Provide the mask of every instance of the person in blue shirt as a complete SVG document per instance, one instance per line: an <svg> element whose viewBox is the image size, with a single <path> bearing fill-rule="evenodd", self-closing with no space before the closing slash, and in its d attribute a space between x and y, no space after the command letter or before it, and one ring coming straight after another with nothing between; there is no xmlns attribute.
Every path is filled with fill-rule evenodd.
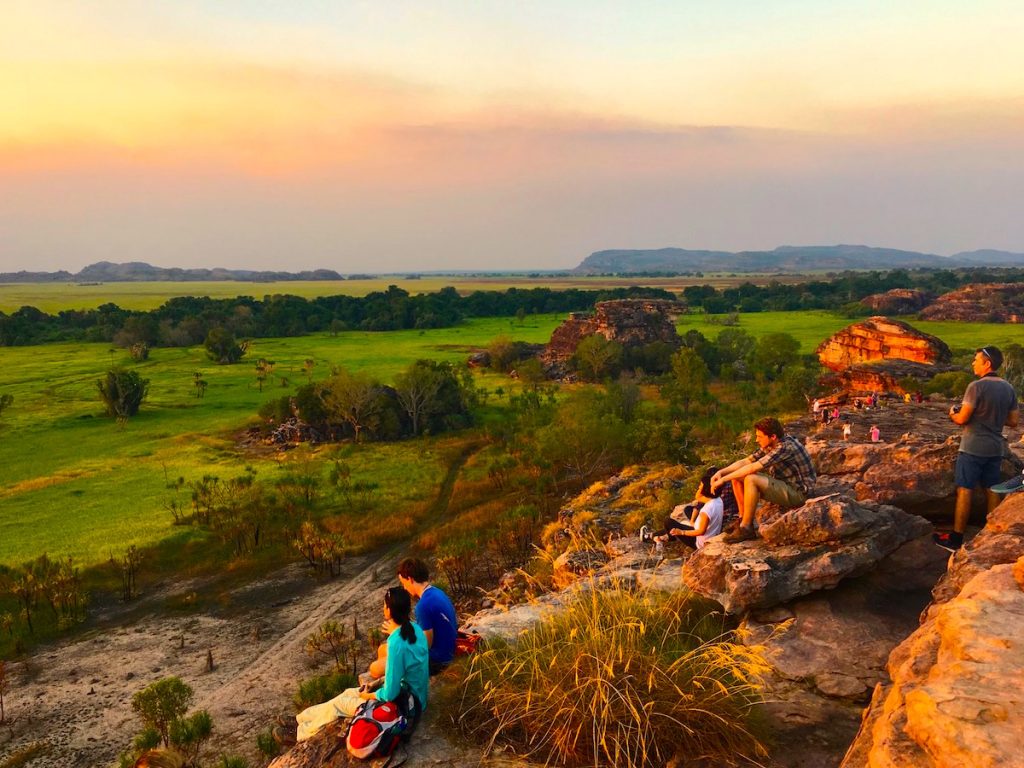
<svg viewBox="0 0 1024 768"><path fill-rule="evenodd" d="M404 558L398 566L398 578L401 585L410 595L418 598L415 613L417 623L426 635L430 651L429 673L432 677L444 670L453 661L458 625L454 607L451 601L443 591L429 583L429 569L425 562L417 558Z"/></svg>
<svg viewBox="0 0 1024 768"><path fill-rule="evenodd" d="M388 636L383 685L375 691L360 691L359 696L363 700L375 699L379 701L397 701L404 688L412 692L416 698L421 712L426 707L429 690L429 654L427 638L423 630L411 620L412 609L410 594L402 587L392 587L385 592L384 605L385 624L394 627Z"/></svg>

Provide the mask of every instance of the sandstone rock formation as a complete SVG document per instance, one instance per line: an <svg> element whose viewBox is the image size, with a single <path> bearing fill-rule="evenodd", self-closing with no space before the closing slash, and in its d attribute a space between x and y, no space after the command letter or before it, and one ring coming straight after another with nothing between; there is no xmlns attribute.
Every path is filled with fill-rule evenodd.
<svg viewBox="0 0 1024 768"><path fill-rule="evenodd" d="M692 590L719 602L729 614L768 608L820 590L833 588L844 578L862 574L903 544L930 533L932 527L921 518L903 512L895 507L858 502L848 497L837 495L811 500L801 507L786 511L761 527L759 540L729 545L715 538L688 559L683 566L683 581Z"/></svg>
<svg viewBox="0 0 1024 768"><path fill-rule="evenodd" d="M874 392L891 392L901 394L908 392L903 383L907 379L914 379L916 384L908 391L912 393L920 388L919 384L927 381L939 373L955 370L953 366L942 364L929 364L897 359L892 359L852 365L824 380L833 379L833 385L847 392L858 395L864 395Z"/></svg>
<svg viewBox="0 0 1024 768"><path fill-rule="evenodd" d="M991 283L989 284L972 284L941 296L932 304L922 311L921 318L927 320L946 320L978 322L1024 323L1024 283Z"/></svg>
<svg viewBox="0 0 1024 768"><path fill-rule="evenodd" d="M1013 495L995 510L984 530L959 553L951 558L949 571L934 589L935 602L923 616L920 627L891 653L888 664L889 682L877 687L858 736L844 759L843 768L919 768L1024 766L1024 755L1021 751L1024 717L1024 495Z"/></svg>
<svg viewBox="0 0 1024 768"><path fill-rule="evenodd" d="M861 304L881 315L892 315L913 314L918 312L934 301L935 296L927 291L915 289L893 289L883 293L870 295L861 300Z"/></svg>
<svg viewBox="0 0 1024 768"><path fill-rule="evenodd" d="M643 345L655 342L664 342L674 346L680 343L672 317L685 311L685 305L665 300L622 299L597 303L594 314L582 313L573 313L553 333L550 341L540 355L541 361L551 368L563 364L571 358L581 340L590 335L599 334L626 347Z"/></svg>
<svg viewBox="0 0 1024 768"><path fill-rule="evenodd" d="M840 372L855 364L886 360L894 358L932 365L949 363L951 356L950 348L937 337L921 332L904 322L876 316L848 326L820 344L816 351L822 364L832 370Z"/></svg>

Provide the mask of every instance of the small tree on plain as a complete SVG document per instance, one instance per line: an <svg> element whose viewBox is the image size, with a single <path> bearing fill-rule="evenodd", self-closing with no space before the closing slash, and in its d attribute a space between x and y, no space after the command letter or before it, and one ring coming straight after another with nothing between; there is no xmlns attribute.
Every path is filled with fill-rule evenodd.
<svg viewBox="0 0 1024 768"><path fill-rule="evenodd" d="M138 413L141 404L148 394L149 380L141 377L137 372L117 368L109 371L106 376L97 382L100 397L104 404L107 415L114 417L121 423Z"/></svg>
<svg viewBox="0 0 1024 768"><path fill-rule="evenodd" d="M0 724L6 722L5 714L4 701L5 695L9 689L10 681L7 664L6 660L0 659Z"/></svg>
<svg viewBox="0 0 1024 768"><path fill-rule="evenodd" d="M209 358L219 364L231 364L239 362L249 349L249 343L245 341L238 342L233 333L221 327L214 327L208 333L204 345Z"/></svg>
<svg viewBox="0 0 1024 768"><path fill-rule="evenodd" d="M170 747L171 726L183 717L192 701L194 694L193 689L176 676L171 676L153 683L135 694L132 699L132 709L140 718L146 727L151 728L157 732L164 747Z"/></svg>

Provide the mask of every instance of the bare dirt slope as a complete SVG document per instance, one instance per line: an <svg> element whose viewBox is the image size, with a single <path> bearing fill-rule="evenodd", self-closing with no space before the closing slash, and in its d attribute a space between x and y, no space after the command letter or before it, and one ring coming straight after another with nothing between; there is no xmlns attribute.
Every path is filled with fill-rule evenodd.
<svg viewBox="0 0 1024 768"><path fill-rule="evenodd" d="M305 640L325 620L358 617L362 626L372 626L379 619L384 587L393 582L397 556L391 554L375 558L353 558L341 578L309 588L309 576L295 565L231 593L228 609L176 616L159 611L133 622L39 649L30 659L13 664L13 683L6 699L9 724L0 726L0 760L34 742L44 742L46 753L27 763L34 768L88 768L112 764L140 727L131 709L131 696L149 683L172 674L180 677L195 689L194 707L208 709L215 722L215 751L244 754L257 766L255 736L281 712L294 712L290 701L300 679L312 675L312 663L304 652ZM208 654L212 654L215 669L207 671ZM178 585L174 591L188 593L189 585Z"/></svg>

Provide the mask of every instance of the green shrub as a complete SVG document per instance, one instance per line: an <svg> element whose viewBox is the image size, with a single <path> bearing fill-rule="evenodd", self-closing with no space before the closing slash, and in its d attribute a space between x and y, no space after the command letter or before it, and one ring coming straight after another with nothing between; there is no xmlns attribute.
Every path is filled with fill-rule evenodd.
<svg viewBox="0 0 1024 768"><path fill-rule="evenodd" d="M256 740L256 745L259 752L267 758L272 758L278 756L281 750L281 746L274 737L272 728L268 728L257 733Z"/></svg>
<svg viewBox="0 0 1024 768"><path fill-rule="evenodd" d="M595 588L582 588L564 612L519 636L515 645L495 644L473 657L452 719L464 733L492 747L505 745L530 758L561 765L662 766L677 753L722 763L763 758L765 751L754 730L754 716L766 667L761 648L737 643L711 605L685 592L663 593Z"/></svg>
<svg viewBox="0 0 1024 768"><path fill-rule="evenodd" d="M349 673L335 671L300 682L298 690L294 696L293 701L298 711L313 705L330 700L348 688L357 686L357 678Z"/></svg>

